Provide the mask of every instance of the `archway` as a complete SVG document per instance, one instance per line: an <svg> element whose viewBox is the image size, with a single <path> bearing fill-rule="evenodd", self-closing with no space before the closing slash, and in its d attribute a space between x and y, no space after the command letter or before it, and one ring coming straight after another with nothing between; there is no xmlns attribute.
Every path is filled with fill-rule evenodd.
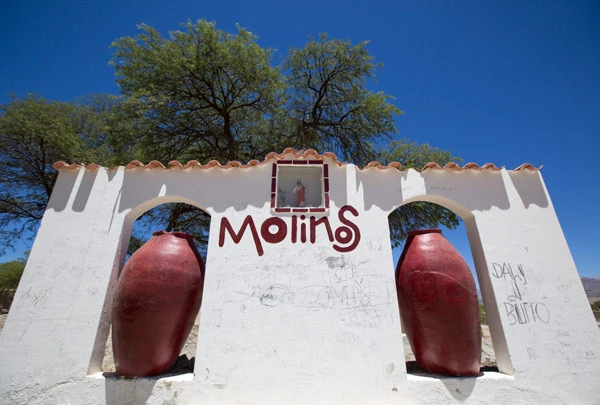
<svg viewBox="0 0 600 405"><path fill-rule="evenodd" d="M105 300L103 315L96 339L94 350L90 364L90 370L99 368L102 372L111 373L115 371L114 359L112 353L112 332L110 311L118 276L129 257L147 241L151 238L153 232L161 230L169 232L177 231L187 233L194 236L194 242L205 264L206 262L210 223L210 215L196 202L181 197L171 196L163 196L147 201L131 210L127 215L123 227L119 248ZM194 359L196 352L198 328L200 312L176 362L169 373L193 373ZM103 353L100 359L98 353Z"/></svg>
<svg viewBox="0 0 600 405"><path fill-rule="evenodd" d="M390 228L390 237L392 244L394 270L397 266L406 240L406 234L413 230L435 227L442 229L442 233L451 244L456 248L471 270L477 289L482 329L482 346L481 371L500 371L508 374L512 374L512 367L497 312L497 308L493 294L489 288L490 282L482 252L477 228L473 214L468 210L453 201L441 197L429 195L411 199L394 209L388 217ZM422 372L415 359L405 334L403 334L407 372ZM487 316L490 311L492 316ZM493 334L490 329L494 330Z"/></svg>

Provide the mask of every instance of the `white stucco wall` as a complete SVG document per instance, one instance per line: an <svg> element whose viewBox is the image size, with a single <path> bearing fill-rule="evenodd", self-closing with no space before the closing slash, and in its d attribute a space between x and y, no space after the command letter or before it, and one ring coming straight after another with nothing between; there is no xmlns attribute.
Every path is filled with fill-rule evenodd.
<svg viewBox="0 0 600 405"><path fill-rule="evenodd" d="M430 168L420 172L374 165L361 170L350 164L340 164L333 155L299 154L288 151L248 166L173 167L169 169L153 166L108 168L60 166L60 174L0 340L0 403L20 404L223 403L395 403L485 402L492 403L597 403L599 391L595 382L600 370L600 335L541 175L537 170ZM122 266L133 222L140 215L160 203L180 201L201 207L212 216L194 374L140 379L119 379L101 373L100 367L110 324L110 304L118 271ZM491 330L500 373L488 372L475 379L406 374L387 215L400 205L419 200L435 202L454 210L465 222ZM318 159L328 163L330 207L324 214L274 214L270 205L272 163L286 159ZM334 233L345 226L349 241L329 240L324 224L316 226L316 241L302 243L300 235L292 242L292 220L300 232L303 223L310 233L310 216L321 218L325 214ZM287 233L281 243L270 243L261 236L261 224L276 215L286 223ZM228 232L218 240L224 219L237 231L249 215L259 234L260 253L248 227L237 244ZM360 240L353 250L339 252L353 243L360 232Z"/></svg>

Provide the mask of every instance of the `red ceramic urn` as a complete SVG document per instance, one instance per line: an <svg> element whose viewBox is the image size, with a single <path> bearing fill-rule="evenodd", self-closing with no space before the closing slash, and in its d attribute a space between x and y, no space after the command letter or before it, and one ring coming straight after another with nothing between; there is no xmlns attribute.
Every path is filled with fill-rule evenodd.
<svg viewBox="0 0 600 405"><path fill-rule="evenodd" d="M396 270L396 279L402 324L417 361L424 370L429 373L456 376L471 376L479 374L481 353L481 330L477 294L474 279L467 264L459 253L441 233L441 229L425 229L409 233Z"/></svg>
<svg viewBox="0 0 600 405"><path fill-rule="evenodd" d="M151 376L165 373L171 368L178 356L191 330L200 307L202 295L204 268L202 260L193 242L193 237L184 233L159 231L154 233L152 238L133 254L124 266L118 279L112 312L113 351L117 375L131 377Z"/></svg>

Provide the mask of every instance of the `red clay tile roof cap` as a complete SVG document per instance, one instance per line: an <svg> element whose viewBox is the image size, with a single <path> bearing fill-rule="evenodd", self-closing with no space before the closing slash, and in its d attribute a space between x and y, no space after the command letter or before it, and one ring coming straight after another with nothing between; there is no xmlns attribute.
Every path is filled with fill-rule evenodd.
<svg viewBox="0 0 600 405"><path fill-rule="evenodd" d="M203 165L198 160L192 160L184 164L176 160L170 161L167 167L160 162L155 160L145 164L137 160L134 160L124 166L126 170L142 169L149 170L159 169L164 170L170 170L207 169L215 167L223 169L228 169L233 167L245 169L268 163L271 160L324 160L327 158L332 160L339 166L345 165L347 162L340 162L335 154L331 152L326 152L322 155L312 149L296 151L294 148L287 148L281 153L272 152L266 155L265 159L261 162L257 160L252 160L245 164L238 161L231 161L224 165L214 159ZM447 163L443 167L434 162L430 162L418 171L433 170L449 170L453 171L474 170L488 170L497 171L502 169L491 163L487 163L482 166L477 165L476 163L470 162L462 166L454 162ZM83 167L89 170L96 170L102 167L94 163L87 164L68 164L63 161L58 161L52 166L57 170L75 170ZM401 170L403 166L398 162L392 162L386 165L373 161L364 166L362 170L375 168L382 170L393 168ZM542 166L536 167L529 163L525 163L513 170L540 170Z"/></svg>

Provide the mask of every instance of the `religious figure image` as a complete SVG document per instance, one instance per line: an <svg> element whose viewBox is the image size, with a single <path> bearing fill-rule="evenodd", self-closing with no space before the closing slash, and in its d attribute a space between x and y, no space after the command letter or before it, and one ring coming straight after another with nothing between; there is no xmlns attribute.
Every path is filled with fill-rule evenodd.
<svg viewBox="0 0 600 405"><path fill-rule="evenodd" d="M305 206L305 197L307 189L298 178L296 185L292 191L292 193L296 195L296 205L297 207L301 207Z"/></svg>

